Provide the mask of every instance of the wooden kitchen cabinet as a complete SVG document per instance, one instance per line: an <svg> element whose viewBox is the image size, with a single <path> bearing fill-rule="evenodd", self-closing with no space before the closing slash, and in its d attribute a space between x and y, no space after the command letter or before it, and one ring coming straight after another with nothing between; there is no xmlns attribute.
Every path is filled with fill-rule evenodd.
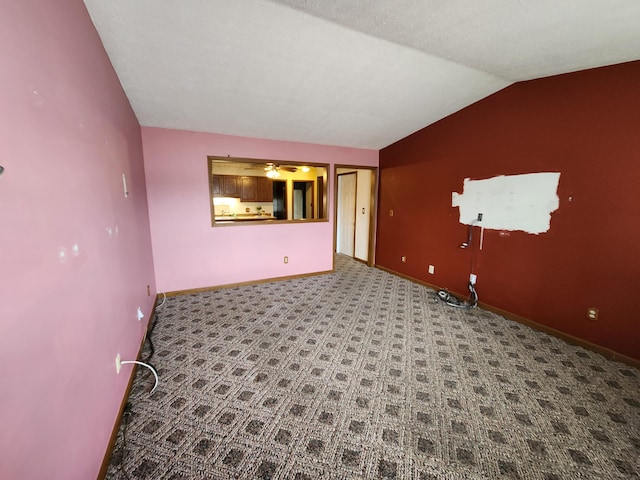
<svg viewBox="0 0 640 480"><path fill-rule="evenodd" d="M249 176L247 177L241 177L240 197L242 202L273 202L272 180L266 177L261 177Z"/></svg>
<svg viewBox="0 0 640 480"><path fill-rule="evenodd" d="M234 175L223 175L223 181L222 186L223 196L230 197L239 197L240 193L239 178Z"/></svg>
<svg viewBox="0 0 640 480"><path fill-rule="evenodd" d="M217 175L213 175L212 178L212 195L215 197L221 197L222 195L222 180L221 176Z"/></svg>
<svg viewBox="0 0 640 480"><path fill-rule="evenodd" d="M257 190L256 177L241 177L241 193L240 197L242 202L253 202L257 201Z"/></svg>
<svg viewBox="0 0 640 480"><path fill-rule="evenodd" d="M271 203L273 200L273 183L271 179L266 177L257 177L257 202L267 202Z"/></svg>
<svg viewBox="0 0 640 480"><path fill-rule="evenodd" d="M213 197L241 197L239 177L234 175L213 175L212 180Z"/></svg>

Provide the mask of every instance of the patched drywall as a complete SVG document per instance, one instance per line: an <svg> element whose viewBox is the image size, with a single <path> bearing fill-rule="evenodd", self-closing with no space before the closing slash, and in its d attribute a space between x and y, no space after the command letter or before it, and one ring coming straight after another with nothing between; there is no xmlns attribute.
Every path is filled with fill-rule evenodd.
<svg viewBox="0 0 640 480"><path fill-rule="evenodd" d="M518 230L533 234L543 233L549 230L550 226L551 213L558 209L559 203L557 192L560 175L557 171L516 175L500 176L478 180L465 179L463 194L452 192L452 206L459 207L460 222L467 225L474 224L479 224L486 229L505 230ZM478 223L478 214L482 214L482 220Z"/></svg>

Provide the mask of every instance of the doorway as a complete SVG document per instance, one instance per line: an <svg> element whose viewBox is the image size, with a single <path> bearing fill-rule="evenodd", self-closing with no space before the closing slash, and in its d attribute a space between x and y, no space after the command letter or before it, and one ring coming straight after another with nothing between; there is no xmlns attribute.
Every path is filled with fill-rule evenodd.
<svg viewBox="0 0 640 480"><path fill-rule="evenodd" d="M334 173L336 187L334 193L335 216L334 229L334 251L347 255L370 266L374 265L375 224L377 181L377 168L345 165L336 165Z"/></svg>
<svg viewBox="0 0 640 480"><path fill-rule="evenodd" d="M310 219L314 218L314 181L293 181L293 219Z"/></svg>
<svg viewBox="0 0 640 480"><path fill-rule="evenodd" d="M274 180L272 185L273 191L273 215L275 219L282 220L287 220L287 192L286 186L287 182L279 180Z"/></svg>

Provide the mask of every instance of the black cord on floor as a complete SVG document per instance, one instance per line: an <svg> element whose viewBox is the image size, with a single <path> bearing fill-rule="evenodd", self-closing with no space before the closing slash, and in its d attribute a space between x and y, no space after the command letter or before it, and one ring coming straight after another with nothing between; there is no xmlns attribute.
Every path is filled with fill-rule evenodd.
<svg viewBox="0 0 640 480"><path fill-rule="evenodd" d="M153 321L149 330L147 334L147 340L149 343L150 350L150 354L149 355L145 361L145 363L149 363L149 361L153 356L155 352L154 343L153 345L152 339L152 335L155 328L158 322L158 316L157 313L154 317Z"/></svg>
<svg viewBox="0 0 640 480"><path fill-rule="evenodd" d="M126 480L131 480L127 472L125 467L126 443L126 433L130 418L133 412L132 409L132 403L128 400L123 413L123 421L124 419L123 431L122 444L120 449L121 453L119 461L119 466ZM150 365L155 369L155 367L148 361L153 357L155 350L152 340L153 331L157 323L158 316L154 314L154 319L148 332L146 339L149 343L150 349L150 353L144 362Z"/></svg>
<svg viewBox="0 0 640 480"><path fill-rule="evenodd" d="M152 335L158 321L158 317L157 313L154 317L153 322L147 333L146 340L149 344L150 352L146 359L143 360L143 362L149 365L155 370L157 370L153 364L150 361L153 356L155 352L155 348L152 339Z"/></svg>
<svg viewBox="0 0 640 480"><path fill-rule="evenodd" d="M126 480L131 480L125 468L125 464L126 444L126 433L129 421L129 419L132 414L132 410L131 403L127 401L124 411L123 416L124 420L123 433L123 442L121 448L121 453L119 461L119 466Z"/></svg>

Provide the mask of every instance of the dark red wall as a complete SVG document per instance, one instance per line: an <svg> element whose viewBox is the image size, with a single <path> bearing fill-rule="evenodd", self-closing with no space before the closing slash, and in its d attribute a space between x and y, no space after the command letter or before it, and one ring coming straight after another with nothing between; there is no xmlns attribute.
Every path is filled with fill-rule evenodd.
<svg viewBox="0 0 640 480"><path fill-rule="evenodd" d="M376 259L378 265L456 292L466 292L472 251L458 248L467 236L467 226L459 223L459 209L451 207L452 192L462 193L464 178L481 179L495 176L540 172L560 172L559 209L552 214L550 231L537 235L486 230L482 252L477 250L480 229L475 228L477 289L482 302L640 360L640 61L515 84L380 151L380 188ZM599 308L599 320L590 322L586 316L587 307ZM427 273L428 264L436 265L435 276Z"/></svg>

